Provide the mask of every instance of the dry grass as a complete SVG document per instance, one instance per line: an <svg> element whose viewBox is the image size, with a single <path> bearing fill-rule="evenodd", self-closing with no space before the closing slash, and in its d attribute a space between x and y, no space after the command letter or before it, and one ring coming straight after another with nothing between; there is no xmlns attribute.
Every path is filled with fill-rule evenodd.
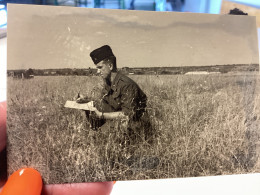
<svg viewBox="0 0 260 195"><path fill-rule="evenodd" d="M129 145L124 128L120 128L119 122L115 121L116 126L96 132L89 129L83 111L68 109L63 107L66 100L70 99L79 91L84 92L90 96L97 96L93 91L98 88L99 79L95 77L37 77L31 80L8 80L8 152L9 174L20 167L29 166L34 167L42 173L45 183L64 183L73 182L142 179L179 177L202 176L226 174L236 174L260 171L259 149L260 103L260 76L246 75L210 75L200 76L196 75L156 76L132 76L146 93L148 97L148 111L154 135L152 144L144 139L145 129L140 130L134 143ZM155 156L160 159L158 166L152 169L140 166L142 159ZM137 157L135 163L129 166L123 161L132 156Z"/></svg>

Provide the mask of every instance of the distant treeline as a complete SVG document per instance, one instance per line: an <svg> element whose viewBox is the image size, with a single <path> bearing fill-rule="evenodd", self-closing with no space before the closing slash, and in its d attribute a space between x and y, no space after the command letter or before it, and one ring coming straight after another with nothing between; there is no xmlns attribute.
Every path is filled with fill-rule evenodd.
<svg viewBox="0 0 260 195"><path fill-rule="evenodd" d="M224 65L202 66L194 66L172 67L148 67L134 68L126 67L120 68L120 71L125 74L135 74L139 75L146 74L155 74L159 75L164 74L185 74L191 72L208 72L210 73L215 72L219 73L238 72L246 72L259 71L259 64L234 64L232 65ZM73 69L66 68L62 69L31 69L23 70L25 69L15 70L8 70L7 73L8 76L23 74L29 70L31 75L38 76L61 76L65 75L86 76L92 76L97 75L97 69L90 69L92 68L84 69Z"/></svg>
<svg viewBox="0 0 260 195"><path fill-rule="evenodd" d="M236 72L244 72L259 71L259 64L235 64L231 65L223 65L203 66L193 66L173 67L150 67L136 68L132 68L126 67L122 68L122 72L124 72L130 74L180 74L185 74L191 72L210 72L208 73L215 72L221 73Z"/></svg>
<svg viewBox="0 0 260 195"><path fill-rule="evenodd" d="M31 69L31 68L27 70L23 69L15 70L8 70L7 73L8 76L23 74L29 70L30 70L31 74L32 74L35 76L59 76L72 75L87 76L96 75L97 73L97 69L89 69L91 68L85 69L71 69L67 68L61 69Z"/></svg>

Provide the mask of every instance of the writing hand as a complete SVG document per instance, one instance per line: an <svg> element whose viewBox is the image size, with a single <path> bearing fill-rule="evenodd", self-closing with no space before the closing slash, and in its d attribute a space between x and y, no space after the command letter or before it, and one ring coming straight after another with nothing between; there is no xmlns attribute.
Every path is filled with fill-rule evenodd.
<svg viewBox="0 0 260 195"><path fill-rule="evenodd" d="M83 95L79 93L75 96L74 96L73 100L77 102L78 103L87 103L91 100L86 96Z"/></svg>

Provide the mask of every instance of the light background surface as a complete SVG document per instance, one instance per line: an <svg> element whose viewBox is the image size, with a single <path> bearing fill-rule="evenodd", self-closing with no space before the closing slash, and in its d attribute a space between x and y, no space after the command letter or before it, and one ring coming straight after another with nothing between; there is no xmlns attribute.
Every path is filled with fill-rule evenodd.
<svg viewBox="0 0 260 195"><path fill-rule="evenodd" d="M122 194L129 195L137 195L141 194L154 195L192 195L228 195L260 195L260 174L250 174L248 175L243 175L221 176L208 177L194 178L172 179L153 180L139 181L121 181L116 183L112 192L111 195L118 195Z"/></svg>

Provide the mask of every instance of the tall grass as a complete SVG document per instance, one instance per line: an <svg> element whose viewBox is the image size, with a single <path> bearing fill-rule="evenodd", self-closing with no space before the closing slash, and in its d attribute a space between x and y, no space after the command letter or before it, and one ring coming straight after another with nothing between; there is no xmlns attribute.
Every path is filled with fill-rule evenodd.
<svg viewBox="0 0 260 195"><path fill-rule="evenodd" d="M259 150L260 101L259 76L247 75L230 75L208 75L143 76L132 76L148 96L147 116L151 122L151 126L142 128L135 132L135 140L129 138L125 128L121 128L120 121L112 121L99 131L90 130L83 111L64 108L65 102L80 92L97 99L101 83L98 77L37 77L31 80L8 80L8 154L9 174L21 167L28 166L38 169L43 176L45 183L60 183L75 182L161 178L200 176L247 173L260 171ZM155 157L159 157L159 165L150 167L143 166L143 163ZM148 127L152 133L152 141L144 138ZM134 159L132 163L128 164L127 159Z"/></svg>

